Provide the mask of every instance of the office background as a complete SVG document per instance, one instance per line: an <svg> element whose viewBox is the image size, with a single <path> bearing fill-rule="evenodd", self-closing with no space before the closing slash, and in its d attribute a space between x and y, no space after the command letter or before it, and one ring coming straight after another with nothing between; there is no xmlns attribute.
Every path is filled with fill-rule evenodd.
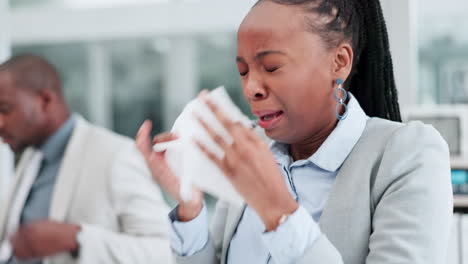
<svg viewBox="0 0 468 264"><path fill-rule="evenodd" d="M223 84L237 104L248 114L247 106L242 96L235 60L236 50L236 29L255 0L9 0L0 0L0 61L12 54L29 52L44 56L58 68L62 75L66 98L72 109L96 124L104 126L122 134L133 137L143 120L149 118L155 123L154 133L167 130L184 105L202 89L211 89ZM422 117L433 116L442 106L449 115L453 112L466 117L464 106L468 104L468 31L464 30L468 28L468 0L381 0L387 21L394 60L396 80L403 112L412 114L413 109L425 109ZM464 237L461 230L468 230L468 221L464 225L463 216L457 214L450 263L468 263L468 253L463 257L463 238L467 240L464 247L468 250L468 231ZM0 199L4 195L13 170L13 156L5 146L0 146ZM452 148L466 148L461 142L468 140L468 130L460 129ZM461 150L455 151L458 157L454 170L465 172L468 166ZM458 211L463 212L468 206L467 200L461 191L456 197ZM468 177L463 173L458 182L460 186L468 183Z"/></svg>

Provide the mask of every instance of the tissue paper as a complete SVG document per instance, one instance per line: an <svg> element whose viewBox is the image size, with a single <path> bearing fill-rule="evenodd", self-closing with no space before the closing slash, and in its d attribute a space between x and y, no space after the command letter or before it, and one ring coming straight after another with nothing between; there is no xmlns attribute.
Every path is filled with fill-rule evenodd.
<svg viewBox="0 0 468 264"><path fill-rule="evenodd" d="M156 150L166 150L166 159L170 168L181 179L181 197L187 201L191 199L192 195L190 192L192 184L198 187L203 191L228 202L239 205L243 204L243 199L231 184L223 173L196 145L193 141L194 138L200 141L214 154L221 159L224 155L223 150L214 142L202 126L198 122L194 114L198 116L202 119L228 143L233 142L232 138L205 103L199 97L188 103L182 112L176 120L171 131L178 135L178 139L167 144L164 143L155 145ZM232 101L223 87L220 87L210 92L207 97L222 110L224 114L234 122L239 122L247 127L251 125L251 121L244 115Z"/></svg>

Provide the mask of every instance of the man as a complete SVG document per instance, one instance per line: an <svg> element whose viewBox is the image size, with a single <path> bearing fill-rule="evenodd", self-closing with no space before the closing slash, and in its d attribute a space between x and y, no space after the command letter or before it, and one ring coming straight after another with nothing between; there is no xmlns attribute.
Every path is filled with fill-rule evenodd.
<svg viewBox="0 0 468 264"><path fill-rule="evenodd" d="M16 152L24 151L17 168L13 187L6 204L0 207L0 263L14 264L18 263L39 264L85 263L89 264L112 263L170 263L171 259L168 238L167 208L158 188L153 182L142 157L131 140L90 124L79 115L70 113L64 98L58 73L47 61L35 55L19 55L0 65L0 137Z"/></svg>

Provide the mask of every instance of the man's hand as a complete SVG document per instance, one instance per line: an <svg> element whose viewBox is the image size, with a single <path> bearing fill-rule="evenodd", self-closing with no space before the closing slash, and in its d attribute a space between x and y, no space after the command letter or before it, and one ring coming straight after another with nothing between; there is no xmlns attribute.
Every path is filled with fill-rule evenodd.
<svg viewBox="0 0 468 264"><path fill-rule="evenodd" d="M36 258L43 258L60 253L72 251L78 249L78 244L76 240L76 235L80 228L80 227L76 225L46 220L48 221L38 221L21 226L11 240L14 256L20 260Z"/></svg>

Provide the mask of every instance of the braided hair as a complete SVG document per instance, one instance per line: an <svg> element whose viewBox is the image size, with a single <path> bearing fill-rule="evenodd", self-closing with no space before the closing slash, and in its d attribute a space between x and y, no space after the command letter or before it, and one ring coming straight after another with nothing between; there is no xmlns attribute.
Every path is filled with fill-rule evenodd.
<svg viewBox="0 0 468 264"><path fill-rule="evenodd" d="M367 115L401 122L401 118L398 101L388 37L385 21L379 0L259 0L256 5L264 1L270 1L285 5L301 5L306 13L318 15L321 19L317 20L316 17L306 16L305 21L308 30L320 35L330 49L336 47L345 41L349 41L354 51L354 59L351 73L345 84L346 89L352 92L361 105Z"/></svg>

